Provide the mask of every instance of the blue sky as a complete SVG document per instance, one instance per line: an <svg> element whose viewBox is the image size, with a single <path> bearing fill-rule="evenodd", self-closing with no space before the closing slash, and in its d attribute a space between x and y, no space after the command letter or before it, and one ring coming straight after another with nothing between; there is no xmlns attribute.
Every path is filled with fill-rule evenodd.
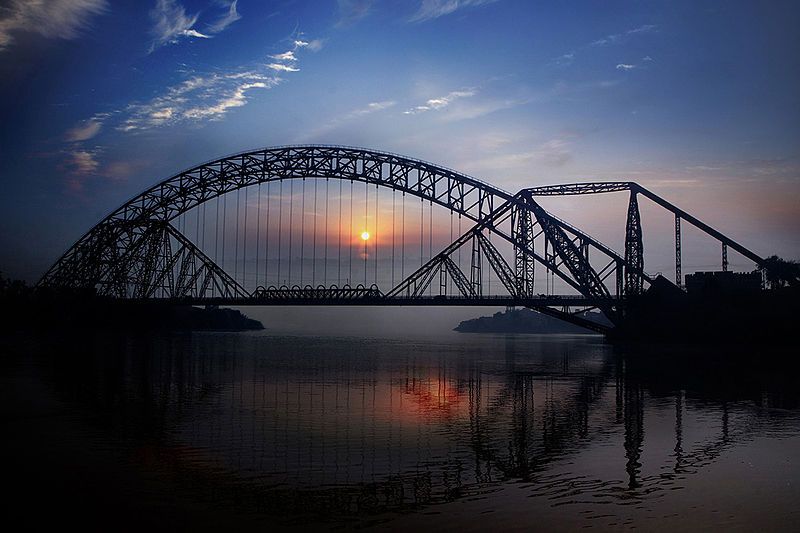
<svg viewBox="0 0 800 533"><path fill-rule="evenodd" d="M9 1L0 6L0 225L0 271L34 281L75 239L119 204L152 184L194 164L248 148L309 142L356 145L396 152L454 168L510 190L558 182L621 179L639 181L763 254L800 258L800 60L800 6L794 2L678 1L565 1L463 0L367 1L148 0L111 2L103 0ZM618 200L597 200L589 210L584 198L552 203L556 213L601 235L619 232ZM650 224L668 238L669 219Z"/></svg>

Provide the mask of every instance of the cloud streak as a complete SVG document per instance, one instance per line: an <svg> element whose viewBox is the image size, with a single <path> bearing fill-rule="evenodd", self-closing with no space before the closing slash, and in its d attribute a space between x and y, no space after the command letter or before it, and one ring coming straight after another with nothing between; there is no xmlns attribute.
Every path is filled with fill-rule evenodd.
<svg viewBox="0 0 800 533"><path fill-rule="evenodd" d="M338 0L338 6L339 18L336 25L340 27L345 27L354 24L367 16L370 12L373 4L373 0Z"/></svg>
<svg viewBox="0 0 800 533"><path fill-rule="evenodd" d="M14 41L14 35L20 33L34 33L48 39L73 39L79 36L82 31L86 29L92 16L106 12L107 4L105 0L41 0L37 1L23 0L11 0L8 5L0 9L0 52L6 50Z"/></svg>
<svg viewBox="0 0 800 533"><path fill-rule="evenodd" d="M152 99L148 102L132 104L126 109L127 118L116 128L125 132L140 131L188 121L220 120L232 109L244 106L248 102L247 93L255 89L269 89L283 82L281 78L268 76L255 72L248 71L223 75L195 76L167 89L165 93Z"/></svg>
<svg viewBox="0 0 800 533"><path fill-rule="evenodd" d="M479 6L496 2L498 0L423 0L417 12L410 19L411 22L422 22L427 21L451 14L456 11L463 8Z"/></svg>
<svg viewBox="0 0 800 533"><path fill-rule="evenodd" d="M298 39L294 41L295 51L299 48L306 48L313 52L319 51L324 46L324 41L320 39L315 39L310 41L306 41Z"/></svg>
<svg viewBox="0 0 800 533"><path fill-rule="evenodd" d="M151 31L154 37L154 41L151 46L151 52L157 48L166 44L175 43L182 37L191 37L208 38L209 36L200 33L193 28L198 18L199 14L188 15L183 6L173 0L157 0L155 7L151 10L150 15L154 25Z"/></svg>
<svg viewBox="0 0 800 533"><path fill-rule="evenodd" d="M271 63L266 66L273 70L281 72L298 72L300 69L291 65L279 63Z"/></svg>
<svg viewBox="0 0 800 533"><path fill-rule="evenodd" d="M269 88L277 84L277 80L271 80L270 83L260 81L240 84L234 88L232 92L210 105L194 107L184 111L183 116L188 119L194 120L207 118L216 119L222 118L230 109L243 106L247 103L246 92L255 89L264 89Z"/></svg>
<svg viewBox="0 0 800 533"><path fill-rule="evenodd" d="M225 13L214 22L207 25L208 29L204 34L195 28L199 18L199 13L190 15L177 0L157 0L155 7L151 10L150 15L153 25L151 32L153 39L149 52L167 44L175 44L184 38L203 39L208 39L226 29L232 24L242 18L237 9L237 0L227 2L223 1L221 5L226 9Z"/></svg>
<svg viewBox="0 0 800 533"><path fill-rule="evenodd" d="M591 46L603 46L618 43L633 35L648 33L655 31L658 26L651 24L647 24L626 31L621 33L613 34L608 35L591 43Z"/></svg>
<svg viewBox="0 0 800 533"><path fill-rule="evenodd" d="M633 36L657 31L658 27L652 24L646 24L628 30L624 32L609 35L591 42L578 48L582 52L588 49L621 43ZM566 67L572 65L576 57L576 51L573 50L553 59L552 63L557 66ZM635 65L619 64L616 69L625 70L631 70L624 67L627 65L634 69ZM653 60L649 55L641 59L646 62Z"/></svg>
<svg viewBox="0 0 800 533"><path fill-rule="evenodd" d="M309 41L295 40L292 49L268 56L275 61L256 65L247 70L242 69L203 75L194 75L178 84L169 87L161 94L144 103L133 103L121 112L126 118L115 129L125 132L136 132L184 122L214 121L221 120L229 111L246 105L249 100L248 94L256 90L268 90L285 81L279 74L290 74L301 70L297 66L299 59L298 54L300 49L311 49L311 43L319 41Z"/></svg>
<svg viewBox="0 0 800 533"><path fill-rule="evenodd" d="M214 34L219 33L235 22L242 18L237 9L237 4L238 0L234 0L227 3L227 12L215 22L209 26L209 32Z"/></svg>
<svg viewBox="0 0 800 533"><path fill-rule="evenodd" d="M270 57L279 61L296 61L297 59L295 55L293 50L291 50L280 54L272 55Z"/></svg>
<svg viewBox="0 0 800 533"><path fill-rule="evenodd" d="M348 119L362 116L387 109L393 107L397 103L394 101L381 101L377 102L372 102L368 104L363 108L355 110L349 114L344 118Z"/></svg>
<svg viewBox="0 0 800 533"><path fill-rule="evenodd" d="M108 118L109 114L103 113L98 113L89 119L81 122L65 132L64 139L68 142L80 142L88 140L96 136L101 131L104 121Z"/></svg>
<svg viewBox="0 0 800 533"><path fill-rule="evenodd" d="M76 150L70 154L67 165L71 174L83 176L94 174L99 167L99 163L95 158L96 152L85 150Z"/></svg>
<svg viewBox="0 0 800 533"><path fill-rule="evenodd" d="M304 41L296 40L290 50L270 56L275 62L251 64L249 68L241 68L202 74L191 74L180 82L167 87L148 101L135 101L120 109L105 113L98 113L72 127L64 133L64 140L72 145L72 151L85 150L81 143L97 136L108 122L114 121L111 127L117 131L134 133L186 122L218 121L222 119L232 110L247 105L252 92L271 89L286 80L279 75L288 75L298 71L300 49L310 49L315 41ZM81 165L73 164L75 168L89 168L86 164ZM192 16L187 21L192 22Z"/></svg>
<svg viewBox="0 0 800 533"><path fill-rule="evenodd" d="M396 105L396 101L392 100L369 102L366 106L351 111L337 118L332 119L327 123L312 131L307 138L316 138L335 129L348 122L369 115L392 108Z"/></svg>
<svg viewBox="0 0 800 533"><path fill-rule="evenodd" d="M454 101L460 99L474 96L477 92L471 88L466 90L453 91L444 96L430 99L425 102L425 104L416 106L405 111L404 114L411 115L422 113L429 111L442 109L450 105Z"/></svg>
<svg viewBox="0 0 800 533"><path fill-rule="evenodd" d="M515 169L524 168L528 169L533 165L538 165L556 168L565 166L572 161L573 156L570 150L570 142L562 137L556 137L526 150L503 153L492 156L486 156L465 165L474 171L487 172L495 172L499 169Z"/></svg>

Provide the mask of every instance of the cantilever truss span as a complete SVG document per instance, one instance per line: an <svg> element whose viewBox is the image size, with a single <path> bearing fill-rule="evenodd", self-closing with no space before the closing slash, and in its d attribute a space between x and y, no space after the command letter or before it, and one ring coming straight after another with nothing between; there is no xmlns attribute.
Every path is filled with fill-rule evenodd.
<svg viewBox="0 0 800 533"><path fill-rule="evenodd" d="M534 293L535 264L541 266L614 322L618 319L625 296L641 292L652 279L644 272L642 234L636 197L645 196L675 214L677 229L683 219L727 245L761 265L764 260L742 246L633 182L575 184L525 189L513 194L450 169L390 153L349 147L308 145L268 148L238 154L193 167L157 184L119 207L79 239L43 276L40 287L93 289L100 295L125 299L159 298L197 302L260 302L344 300L377 304L393 302L431 302L432 287L440 288L438 296L472 303L490 302L484 294L482 268L489 268L511 300L569 318L568 304L558 305ZM172 223L188 211L231 192L266 183L308 178L360 182L385 188L439 206L469 221L473 225L407 277L383 291L376 288L305 287L259 287L250 291L218 265ZM549 213L535 199L541 196L600 193L629 190L630 197L624 254L618 253L586 233ZM463 249L473 262L466 273L454 258ZM513 251L509 260L497 247L498 240ZM457 294L446 294L446 286L455 287Z"/></svg>

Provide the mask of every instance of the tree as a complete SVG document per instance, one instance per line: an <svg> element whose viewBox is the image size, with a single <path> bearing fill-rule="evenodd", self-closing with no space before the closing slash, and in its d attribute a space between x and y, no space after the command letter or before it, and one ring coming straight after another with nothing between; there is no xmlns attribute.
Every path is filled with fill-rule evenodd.
<svg viewBox="0 0 800 533"><path fill-rule="evenodd" d="M765 259L764 263L757 268L764 273L767 281L772 289L788 286L795 287L800 286L800 263L794 260L785 260L775 255L773 255Z"/></svg>
<svg viewBox="0 0 800 533"><path fill-rule="evenodd" d="M13 280L4 276L2 272L0 272L0 296L19 296L27 294L29 291L26 283L21 280Z"/></svg>

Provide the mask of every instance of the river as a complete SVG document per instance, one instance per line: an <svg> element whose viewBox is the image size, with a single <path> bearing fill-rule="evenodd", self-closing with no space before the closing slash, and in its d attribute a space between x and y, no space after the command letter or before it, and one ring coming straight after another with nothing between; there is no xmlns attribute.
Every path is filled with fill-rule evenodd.
<svg viewBox="0 0 800 533"><path fill-rule="evenodd" d="M612 347L596 336L555 336L460 334L444 330L411 333L391 328L343 334L275 326L259 332L231 333L12 335L3 339L1 409L11 515L33 528L73 522L87 529L247 529L366 528L378 530L576 530L581 528L667 530L795 530L800 519L800 396L797 374L771 362L791 348L761 347L730 364L727 347Z"/></svg>

